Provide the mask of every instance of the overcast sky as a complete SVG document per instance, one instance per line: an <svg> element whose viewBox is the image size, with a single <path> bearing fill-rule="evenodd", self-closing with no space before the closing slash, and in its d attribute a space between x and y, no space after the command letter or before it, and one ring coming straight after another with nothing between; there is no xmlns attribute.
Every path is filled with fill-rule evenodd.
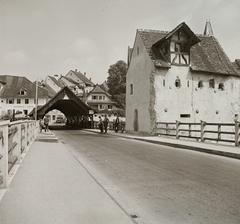
<svg viewBox="0 0 240 224"><path fill-rule="evenodd" d="M127 50L128 46L132 47L137 29L149 29L170 31L183 21L197 34L203 34L206 20L210 19L214 34L229 57L231 62L240 57L240 0L200 0L196 1L190 0L96 0L0 0L0 75L8 75L25 76L32 81L57 74L65 75L71 70L77 69L86 74L96 84L100 84L107 79L109 66L120 60L127 61Z"/></svg>

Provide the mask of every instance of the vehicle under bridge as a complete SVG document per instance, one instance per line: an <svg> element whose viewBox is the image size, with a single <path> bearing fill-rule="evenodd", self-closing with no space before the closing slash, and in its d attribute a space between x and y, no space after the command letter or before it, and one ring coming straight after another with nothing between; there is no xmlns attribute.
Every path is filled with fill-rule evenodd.
<svg viewBox="0 0 240 224"><path fill-rule="evenodd" d="M55 109L60 111L64 114L67 119L66 125L71 126L75 126L85 128L90 128L92 127L92 123L93 115L94 111L71 91L69 87L66 86L60 90L52 99L48 101L45 105L37 107L37 114L36 111L35 113L36 109L35 107L32 112L29 115L30 117L40 119L44 117L48 112Z"/></svg>

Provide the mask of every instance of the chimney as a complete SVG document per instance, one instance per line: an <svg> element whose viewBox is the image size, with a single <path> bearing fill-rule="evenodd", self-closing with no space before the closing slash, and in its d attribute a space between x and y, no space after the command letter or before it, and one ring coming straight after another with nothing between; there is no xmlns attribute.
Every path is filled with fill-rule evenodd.
<svg viewBox="0 0 240 224"><path fill-rule="evenodd" d="M56 75L55 73L54 78L58 79L58 77L59 77L57 73Z"/></svg>
<svg viewBox="0 0 240 224"><path fill-rule="evenodd" d="M86 72L84 72L84 76L86 76Z"/></svg>
<svg viewBox="0 0 240 224"><path fill-rule="evenodd" d="M77 69L75 69L75 72L77 72Z"/></svg>
<svg viewBox="0 0 240 224"><path fill-rule="evenodd" d="M91 81L91 78L88 79Z"/></svg>

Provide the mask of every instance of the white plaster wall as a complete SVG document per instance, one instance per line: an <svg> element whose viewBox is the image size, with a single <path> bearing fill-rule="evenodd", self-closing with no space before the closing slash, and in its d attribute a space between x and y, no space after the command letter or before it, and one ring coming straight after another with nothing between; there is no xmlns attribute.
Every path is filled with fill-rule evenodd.
<svg viewBox="0 0 240 224"><path fill-rule="evenodd" d="M29 104L25 104L25 99L21 99L21 104L17 104L17 99L14 99L14 104L6 104L6 99L4 98L0 100L4 101L2 103L2 107L0 113L2 115L8 114L7 113L7 111L10 110L12 111L15 110L15 112L20 111L23 113L24 110L28 110L28 114L29 113L36 107L36 104L34 102L35 99L29 99ZM38 105L44 105L46 103L46 99L44 98L39 98L38 101Z"/></svg>
<svg viewBox="0 0 240 224"><path fill-rule="evenodd" d="M194 73L187 67L181 67L173 66L167 71L160 69L156 70L155 82L156 100L157 121L173 122L177 120L183 122L199 122L203 120L207 122L234 122L235 114L239 114L240 108L240 100L239 98L240 94L239 90L240 84L240 79L237 77L233 77L215 74L198 73ZM178 89L175 85L175 81L178 76L181 81L181 87ZM209 79L215 79L215 89L209 87ZM190 118L184 118L180 117L180 114L190 114ZM203 82L203 87L198 89L198 83L201 79ZM218 89L219 83L224 83L224 90ZM165 86L163 86L163 81L165 78Z"/></svg>
<svg viewBox="0 0 240 224"><path fill-rule="evenodd" d="M169 70L157 69L156 72L155 81L156 101L156 105L157 121L174 121L180 119L180 114L191 114L192 118L192 96L191 75L188 67L183 67L172 66ZM175 81L178 77L181 82L181 87L175 87ZM189 118L185 118L186 122L190 120ZM165 87L163 83L165 79ZM188 80L189 82L189 88L188 85Z"/></svg>
<svg viewBox="0 0 240 224"><path fill-rule="evenodd" d="M150 99L150 75L154 69L153 63L150 59L143 45L141 38L137 34L133 49L131 61L128 70L126 80L126 125L125 129L128 133L134 131L134 112L136 108L138 111L138 132L149 133L151 130L149 109ZM130 85L133 84L133 94L130 94ZM139 47L139 55L137 55L137 47Z"/></svg>

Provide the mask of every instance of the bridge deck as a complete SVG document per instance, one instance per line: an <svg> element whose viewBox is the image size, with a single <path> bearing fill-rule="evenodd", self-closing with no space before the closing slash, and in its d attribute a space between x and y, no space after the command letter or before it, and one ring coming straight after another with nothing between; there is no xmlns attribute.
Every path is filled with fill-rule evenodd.
<svg viewBox="0 0 240 224"><path fill-rule="evenodd" d="M130 217L121 209L89 174L84 168L62 144L55 137L51 132L42 132L38 137L29 150L20 167L3 197L0 203L0 223L8 224L17 223L58 223L56 224L67 223L117 223L121 224L126 223L133 223Z"/></svg>

